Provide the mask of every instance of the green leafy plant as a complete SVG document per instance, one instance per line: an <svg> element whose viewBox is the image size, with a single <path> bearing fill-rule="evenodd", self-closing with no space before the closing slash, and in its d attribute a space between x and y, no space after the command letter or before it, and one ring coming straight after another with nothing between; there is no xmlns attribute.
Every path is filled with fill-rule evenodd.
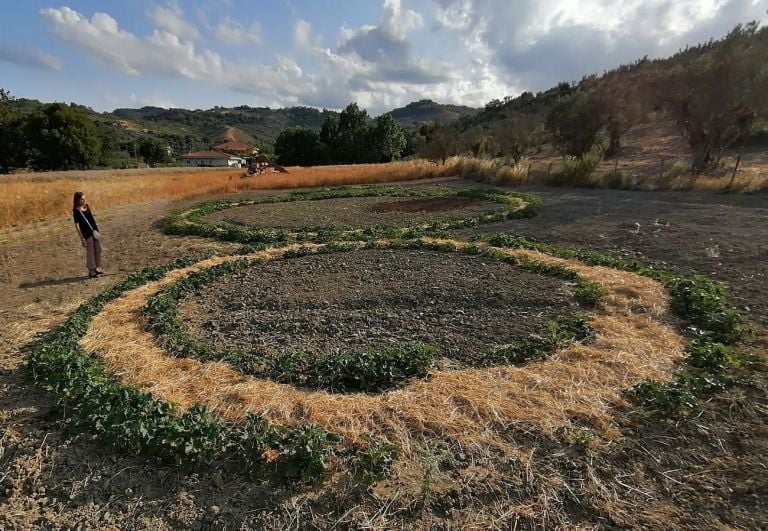
<svg viewBox="0 0 768 531"><path fill-rule="evenodd" d="M31 379L44 389L52 393L67 425L73 430L88 430L104 442L132 453L141 453L168 463L175 463L186 469L219 461L238 460L246 472L269 470L278 478L295 478L308 479L321 477L325 470L325 456L332 452L337 438L316 426L308 425L289 427L274 426L264 419L252 417L244 424L227 423L211 414L205 405L196 405L182 414L173 406L135 388L122 386L107 370L100 360L81 350L78 343L90 321L105 305L125 292L162 277L169 271L192 264L190 260L183 259L163 267L147 269L135 274L79 307L28 359L27 370Z"/></svg>

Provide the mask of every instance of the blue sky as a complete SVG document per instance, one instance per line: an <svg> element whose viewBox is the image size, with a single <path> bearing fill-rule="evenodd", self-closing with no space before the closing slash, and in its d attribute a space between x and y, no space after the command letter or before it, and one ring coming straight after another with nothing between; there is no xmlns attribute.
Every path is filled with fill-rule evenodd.
<svg viewBox="0 0 768 531"><path fill-rule="evenodd" d="M756 20L768 23L768 0L139 0L59 0L3 1L0 23L0 85L17 97L81 103L100 111L147 105L192 108L243 105L277 107L299 105L337 109L354 100L375 115L425 97L439 102L476 106L526 90L539 91L563 80L571 81L644 56L666 56L685 46L725 35L735 24Z"/></svg>

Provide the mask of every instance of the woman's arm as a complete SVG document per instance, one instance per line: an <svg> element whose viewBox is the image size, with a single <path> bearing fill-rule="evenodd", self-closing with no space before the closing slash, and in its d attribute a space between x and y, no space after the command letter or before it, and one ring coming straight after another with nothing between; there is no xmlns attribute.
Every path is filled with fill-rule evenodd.
<svg viewBox="0 0 768 531"><path fill-rule="evenodd" d="M85 239L82 234L80 227L78 223L75 223L76 230L81 241L81 243L83 247L87 247L87 243Z"/></svg>

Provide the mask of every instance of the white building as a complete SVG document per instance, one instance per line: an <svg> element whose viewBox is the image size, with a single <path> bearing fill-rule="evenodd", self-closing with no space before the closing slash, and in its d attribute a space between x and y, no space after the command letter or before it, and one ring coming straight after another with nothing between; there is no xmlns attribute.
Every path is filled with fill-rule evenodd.
<svg viewBox="0 0 768 531"><path fill-rule="evenodd" d="M187 167L245 167L246 161L244 158L212 150L208 151L193 152L180 156Z"/></svg>

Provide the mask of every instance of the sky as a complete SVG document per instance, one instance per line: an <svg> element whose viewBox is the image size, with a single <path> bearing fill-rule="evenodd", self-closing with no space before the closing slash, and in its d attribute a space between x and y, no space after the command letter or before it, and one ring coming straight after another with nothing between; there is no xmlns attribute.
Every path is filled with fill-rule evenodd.
<svg viewBox="0 0 768 531"><path fill-rule="evenodd" d="M768 24L768 0L125 0L0 1L0 86L16 97L79 103L100 111L148 105L197 109L243 105L276 107L303 106L339 110L354 100L374 116L421 99L479 107L493 99L543 90L561 81L574 81L639 58L667 56L688 45L723 36L737 24L755 20Z"/></svg>

